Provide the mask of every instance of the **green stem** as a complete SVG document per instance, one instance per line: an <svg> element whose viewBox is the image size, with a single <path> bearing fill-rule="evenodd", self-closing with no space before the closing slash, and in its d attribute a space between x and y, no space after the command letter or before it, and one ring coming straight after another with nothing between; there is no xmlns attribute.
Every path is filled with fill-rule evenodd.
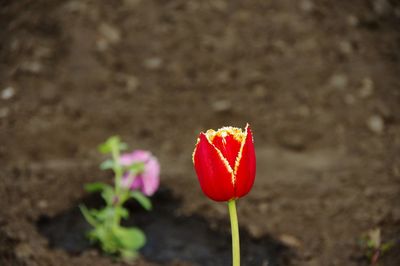
<svg viewBox="0 0 400 266"><path fill-rule="evenodd" d="M229 211L231 224L232 244L232 254L233 266L240 266L240 247L239 234L238 221L236 207L235 200L230 200L228 203L228 207Z"/></svg>
<svg viewBox="0 0 400 266"><path fill-rule="evenodd" d="M118 199L118 202L113 206L112 207L114 211L123 204L122 199L121 186L122 172L122 168L119 162L120 158L119 141L115 141L117 142L114 142L111 148L111 152L114 163L113 170L115 174L115 186L114 190L115 195ZM120 224L121 217L115 213L114 213L112 217L111 222L112 226L114 226L118 227Z"/></svg>
<svg viewBox="0 0 400 266"><path fill-rule="evenodd" d="M128 198L128 191L123 191L119 193L121 194L116 196L118 196L118 202L117 202L114 207L113 205L114 211L118 208L122 206ZM118 227L119 225L120 227L121 216L116 214L114 214L113 221L113 225Z"/></svg>
<svg viewBox="0 0 400 266"><path fill-rule="evenodd" d="M112 156L114 161L114 165L113 170L115 174L115 194L118 195L119 195L120 190L120 186L122 175L122 171L121 166L119 162L120 154L119 150L118 143L115 145L113 145L112 150Z"/></svg>

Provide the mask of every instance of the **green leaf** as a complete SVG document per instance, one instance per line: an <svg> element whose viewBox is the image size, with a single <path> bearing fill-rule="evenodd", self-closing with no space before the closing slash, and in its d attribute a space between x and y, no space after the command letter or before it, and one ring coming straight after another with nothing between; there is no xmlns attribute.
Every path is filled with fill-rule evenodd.
<svg viewBox="0 0 400 266"><path fill-rule="evenodd" d="M100 169L102 170L113 169L114 167L114 161L112 159L108 159L106 160L100 164Z"/></svg>
<svg viewBox="0 0 400 266"><path fill-rule="evenodd" d="M115 196L113 188L111 186L107 186L106 188L105 186L101 194L101 195L105 201L106 201L107 205L112 205L112 204L114 200L114 196Z"/></svg>
<svg viewBox="0 0 400 266"><path fill-rule="evenodd" d="M104 154L109 153L111 153L112 149L112 147L116 146L118 147L120 142L120 138L117 136L112 136L108 138L104 143L100 144L98 148L100 152Z"/></svg>
<svg viewBox="0 0 400 266"><path fill-rule="evenodd" d="M115 209L115 215L119 215L120 217L125 218L125 219L129 217L129 213L128 210L122 207L118 207L116 208Z"/></svg>
<svg viewBox="0 0 400 266"><path fill-rule="evenodd" d="M133 259L137 258L138 254L136 251L132 250L123 249L121 250L120 251L121 257L125 260L130 261L135 260Z"/></svg>
<svg viewBox="0 0 400 266"><path fill-rule="evenodd" d="M367 247L370 248L377 248L374 241L370 240L367 240Z"/></svg>
<svg viewBox="0 0 400 266"><path fill-rule="evenodd" d="M95 229L91 230L86 234L88 235L86 235L89 240L91 243L95 243L95 242L99 241L99 238L97 234Z"/></svg>
<svg viewBox="0 0 400 266"><path fill-rule="evenodd" d="M382 245L381 249L382 253L384 253L389 250L395 245L395 241L391 241L387 242L383 244Z"/></svg>
<svg viewBox="0 0 400 266"><path fill-rule="evenodd" d="M117 238L114 234L113 230L109 229L111 228L105 225L103 225L98 227L95 230L95 234L100 242L101 244L102 249L106 252L112 254L118 251L119 247L119 242Z"/></svg>
<svg viewBox="0 0 400 266"><path fill-rule="evenodd" d="M111 148L108 142L107 142L100 144L98 147L99 152L103 154L106 154L111 153Z"/></svg>
<svg viewBox="0 0 400 266"><path fill-rule="evenodd" d="M93 182L95 183L90 183L85 185L85 190L89 192L94 192L103 191L103 190L111 188L109 185L101 182Z"/></svg>
<svg viewBox="0 0 400 266"><path fill-rule="evenodd" d="M86 184L85 186L85 190L89 192L96 192L101 191L101 195L108 205L109 205L113 202L114 198L114 192L113 188L109 185L101 182L93 182L95 183Z"/></svg>
<svg viewBox="0 0 400 266"><path fill-rule="evenodd" d="M104 223L108 220L114 215L114 212L112 207L105 207L105 208L98 210L94 209L90 210L92 214L92 216L96 218L99 222L103 224Z"/></svg>
<svg viewBox="0 0 400 266"><path fill-rule="evenodd" d="M85 207L87 206L81 205L80 204L79 208L85 219L88 223L94 227L96 227L98 224L96 220L92 215L90 211Z"/></svg>
<svg viewBox="0 0 400 266"><path fill-rule="evenodd" d="M139 203L144 209L148 210L148 211L152 209L152 204L149 198L142 194L141 192L137 191L131 191L129 194L129 196L139 202Z"/></svg>
<svg viewBox="0 0 400 266"><path fill-rule="evenodd" d="M104 154L111 153L114 147L121 151L124 150L128 149L126 148L128 147L126 143L121 142L120 138L117 136L112 136L109 138L103 143L98 146L98 150L102 153Z"/></svg>
<svg viewBox="0 0 400 266"><path fill-rule="evenodd" d="M140 229L133 227L129 228L119 227L114 227L113 230L115 236L121 248L125 250L137 250L144 246L146 242L146 238L144 234Z"/></svg>

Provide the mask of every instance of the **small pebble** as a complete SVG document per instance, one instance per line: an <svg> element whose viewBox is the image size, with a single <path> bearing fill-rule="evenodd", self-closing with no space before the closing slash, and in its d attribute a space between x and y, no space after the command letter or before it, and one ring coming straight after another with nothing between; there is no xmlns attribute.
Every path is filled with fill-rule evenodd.
<svg viewBox="0 0 400 266"><path fill-rule="evenodd" d="M34 54L35 58L40 58L38 59L45 58L50 58L53 52L51 49L51 48L44 46L40 46L35 49Z"/></svg>
<svg viewBox="0 0 400 266"><path fill-rule="evenodd" d="M212 107L215 112L225 112L231 110L232 106L231 102L227 100L220 100L212 103Z"/></svg>
<svg viewBox="0 0 400 266"><path fill-rule="evenodd" d="M267 213L267 212L269 208L269 207L268 203L262 202L264 203L260 203L258 207L258 209L260 212L261 213Z"/></svg>
<svg viewBox="0 0 400 266"><path fill-rule="evenodd" d="M37 205L40 209L44 209L48 208L48 202L45 200L40 200L37 204Z"/></svg>
<svg viewBox="0 0 400 266"><path fill-rule="evenodd" d="M384 123L383 118L377 115L372 115L367 121L367 125L370 130L374 133L378 134L382 134L384 130Z"/></svg>
<svg viewBox="0 0 400 266"><path fill-rule="evenodd" d="M33 251L30 245L25 243L22 243L15 247L15 254L17 258L22 260L27 259L28 259L33 255Z"/></svg>
<svg viewBox="0 0 400 266"><path fill-rule="evenodd" d="M368 78L364 78L361 82L361 86L359 92L359 96L362 98L366 98L372 95L374 90L374 83L372 79Z"/></svg>
<svg viewBox="0 0 400 266"><path fill-rule="evenodd" d="M254 224L250 224L248 227L249 232L252 237L256 239L258 239L262 238L264 233L263 232L262 228L261 228L258 226Z"/></svg>
<svg viewBox="0 0 400 266"><path fill-rule="evenodd" d="M229 70L223 70L218 73L216 78L218 82L222 83L223 84L228 83L231 79L231 75Z"/></svg>
<svg viewBox="0 0 400 266"><path fill-rule="evenodd" d="M310 52L314 51L318 48L318 44L316 39L314 38L308 38L303 41L298 43L296 46L301 52Z"/></svg>
<svg viewBox="0 0 400 266"><path fill-rule="evenodd" d="M352 53L353 52L353 48L351 43L348 41L344 40L339 42L339 49L343 54L348 55Z"/></svg>
<svg viewBox="0 0 400 266"><path fill-rule="evenodd" d="M81 1L70 1L66 3L64 7L67 12L82 12L87 10L87 4L86 4Z"/></svg>
<svg viewBox="0 0 400 266"><path fill-rule="evenodd" d="M392 9L391 4L386 0L376 0L372 1L373 8L375 12L379 15L384 15L389 13Z"/></svg>
<svg viewBox="0 0 400 266"><path fill-rule="evenodd" d="M300 9L305 12L308 13L312 11L313 11L314 7L314 5L312 1L308 0L302 0L300 3Z"/></svg>
<svg viewBox="0 0 400 266"><path fill-rule="evenodd" d="M348 79L346 75L342 74L336 74L332 76L330 80L330 85L335 88L340 89L345 89L348 83Z"/></svg>
<svg viewBox="0 0 400 266"><path fill-rule="evenodd" d="M257 98L263 98L267 96L267 91L265 87L266 86L261 85L257 85L253 88L254 94Z"/></svg>
<svg viewBox="0 0 400 266"><path fill-rule="evenodd" d="M126 87L129 92L131 92L136 91L140 83L139 82L138 78L134 76L126 76Z"/></svg>
<svg viewBox="0 0 400 266"><path fill-rule="evenodd" d="M321 263L317 260L319 259L313 258L309 258L307 262L307 265L310 266L319 266L320 264ZM313 255L308 255L311 256Z"/></svg>
<svg viewBox="0 0 400 266"><path fill-rule="evenodd" d="M12 98L15 94L15 89L12 87L8 87L1 91L1 97L3 100L7 100Z"/></svg>
<svg viewBox="0 0 400 266"><path fill-rule="evenodd" d="M290 247L297 248L301 247L302 246L301 241L294 236L292 235L286 234L282 234L279 238L280 241L286 245Z"/></svg>
<svg viewBox="0 0 400 266"><path fill-rule="evenodd" d="M40 62L36 61L25 61L27 62L23 62L20 67L21 70L28 73L38 74L39 73L43 70L43 66Z"/></svg>
<svg viewBox="0 0 400 266"><path fill-rule="evenodd" d="M214 7L218 10L221 11L225 11L227 9L228 5L226 1L222 0L215 0L210 2L213 6Z"/></svg>
<svg viewBox="0 0 400 266"><path fill-rule="evenodd" d="M145 60L144 65L145 67L151 70L155 70L160 68L161 67L163 62L161 58L157 57L152 57Z"/></svg>
<svg viewBox="0 0 400 266"><path fill-rule="evenodd" d="M349 15L347 18L347 22L349 26L356 27L359 23L359 19L354 15Z"/></svg>
<svg viewBox="0 0 400 266"><path fill-rule="evenodd" d="M371 187L366 187L363 192L366 197L373 197L376 193L376 192L375 188Z"/></svg>
<svg viewBox="0 0 400 266"><path fill-rule="evenodd" d="M304 105L300 106L299 105L299 109L298 107L297 112L300 116L305 117L306 117L310 116L311 112L310 108L308 106Z"/></svg>
<svg viewBox="0 0 400 266"><path fill-rule="evenodd" d="M114 44L118 43L120 41L121 37L120 31L115 27L111 25L106 23L102 23L99 28L99 31L100 33L109 43Z"/></svg>

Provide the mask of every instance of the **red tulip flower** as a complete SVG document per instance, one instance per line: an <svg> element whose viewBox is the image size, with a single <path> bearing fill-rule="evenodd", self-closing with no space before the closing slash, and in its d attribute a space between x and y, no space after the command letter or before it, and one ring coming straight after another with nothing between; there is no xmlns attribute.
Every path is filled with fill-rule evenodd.
<svg viewBox="0 0 400 266"><path fill-rule="evenodd" d="M204 133L200 133L192 158L201 188L205 195L216 201L227 201L231 221L232 243L232 260L233 266L240 266L240 251L239 230L235 200L246 195L252 187L254 182L256 169L256 160L252 133L247 123L244 133L241 129L233 127L224 127L216 131L211 129Z"/></svg>
<svg viewBox="0 0 400 266"><path fill-rule="evenodd" d="M203 193L213 200L218 201L228 201L245 196L253 186L256 170L256 160L252 133L247 123L244 133L241 128L229 127L224 127L216 131L211 129L204 133L200 133L193 155L193 162Z"/></svg>

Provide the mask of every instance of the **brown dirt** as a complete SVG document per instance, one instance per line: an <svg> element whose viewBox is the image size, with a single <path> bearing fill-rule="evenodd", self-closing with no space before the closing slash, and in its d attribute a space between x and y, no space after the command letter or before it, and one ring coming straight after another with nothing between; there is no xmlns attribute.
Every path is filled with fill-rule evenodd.
<svg viewBox="0 0 400 266"><path fill-rule="evenodd" d="M255 134L258 171L253 191L239 202L240 225L255 239L268 235L293 249L287 265L368 265L357 242L365 232L377 227L381 228L384 241L400 238L400 26L400 3L391 0L315 1L165 1L161 0L81 1L20 0L0 2L0 168L0 265L110 265L112 259L90 250L77 255L49 247L47 238L38 232L36 225L41 216L54 217L74 206L87 195L82 188L85 183L108 177L96 168L101 159L95 147L110 135L119 134L131 147L149 149L159 157L162 164L162 184L183 200L178 212L186 216L197 215L213 223L227 220L226 205L214 203L203 197L192 168L191 155L198 131L227 125L242 126L249 121ZM400 249L399 244L382 257L379 265L400 265ZM143 257L138 260L136 265L184 265L180 262L153 264Z"/></svg>

